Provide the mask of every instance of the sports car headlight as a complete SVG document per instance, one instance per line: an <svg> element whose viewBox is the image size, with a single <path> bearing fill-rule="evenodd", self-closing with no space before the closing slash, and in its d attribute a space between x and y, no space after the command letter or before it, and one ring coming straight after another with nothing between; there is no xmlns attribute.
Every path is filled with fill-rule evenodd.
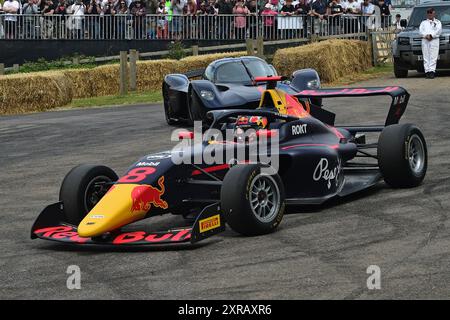
<svg viewBox="0 0 450 320"><path fill-rule="evenodd" d="M214 93L212 91L206 90L201 90L200 95L200 96L206 100L210 100L209 101L214 99L215 97Z"/></svg>
<svg viewBox="0 0 450 320"><path fill-rule="evenodd" d="M407 37L399 37L398 40L398 44L401 45L409 45L410 43L410 39Z"/></svg>
<svg viewBox="0 0 450 320"><path fill-rule="evenodd" d="M320 87L320 81L317 79L313 80L307 82L307 87L311 89L319 89Z"/></svg>

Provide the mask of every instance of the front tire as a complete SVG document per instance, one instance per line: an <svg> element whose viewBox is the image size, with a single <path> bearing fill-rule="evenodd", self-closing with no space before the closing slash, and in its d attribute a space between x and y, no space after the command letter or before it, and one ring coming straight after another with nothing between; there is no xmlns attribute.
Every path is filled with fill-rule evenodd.
<svg viewBox="0 0 450 320"><path fill-rule="evenodd" d="M279 175L275 173L269 174L262 171L263 167L261 164L249 164L245 165L237 165L232 167L225 176L221 190L221 204L225 219L229 226L235 231L246 236L253 236L265 234L272 232L277 228L283 218L285 207L285 197L283 184Z"/></svg>
<svg viewBox="0 0 450 320"><path fill-rule="evenodd" d="M63 202L66 221L74 225L78 225L87 214L106 193L110 187L112 183L118 180L118 176L113 170L108 167L99 165L89 165L85 164L74 167L66 176L63 181L61 186L59 198Z"/></svg>
<svg viewBox="0 0 450 320"><path fill-rule="evenodd" d="M394 58L394 74L396 78L406 78L408 75L408 69L405 69L400 66L400 64L396 58Z"/></svg>
<svg viewBox="0 0 450 320"><path fill-rule="evenodd" d="M380 136L378 143L378 163L382 174L386 183L395 188L404 187L406 188L418 186L423 180L425 176L427 168L427 149L426 142L422 133L417 127L411 124L396 124L384 128Z"/></svg>

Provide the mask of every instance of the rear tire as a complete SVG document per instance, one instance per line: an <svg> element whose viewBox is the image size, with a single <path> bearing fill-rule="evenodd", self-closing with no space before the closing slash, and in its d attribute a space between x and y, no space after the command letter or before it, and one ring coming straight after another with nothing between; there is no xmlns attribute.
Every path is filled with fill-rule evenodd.
<svg viewBox="0 0 450 320"><path fill-rule="evenodd" d="M408 75L408 69L406 69L402 68L397 60L397 59L394 58L394 74L396 78L406 78Z"/></svg>
<svg viewBox="0 0 450 320"><path fill-rule="evenodd" d="M111 169L105 166L97 165L91 165L84 164L75 167L67 174L62 183L60 191L59 199L63 202L66 221L74 225L78 225L85 216L106 193L110 187L110 185L102 185L101 182L110 183L118 180L117 174Z"/></svg>
<svg viewBox="0 0 450 320"><path fill-rule="evenodd" d="M221 204L225 219L229 226L235 231L246 236L253 236L265 234L272 232L277 228L283 217L285 208L285 198L283 184L278 174L268 174L261 172L262 164L248 164L246 165L237 165L232 167L225 176L221 190Z"/></svg>
<svg viewBox="0 0 450 320"><path fill-rule="evenodd" d="M378 163L382 174L386 183L395 188L404 187L406 188L418 186L423 180L425 176L427 168L427 149L426 142L422 133L417 127L411 124L396 124L384 128L378 141Z"/></svg>

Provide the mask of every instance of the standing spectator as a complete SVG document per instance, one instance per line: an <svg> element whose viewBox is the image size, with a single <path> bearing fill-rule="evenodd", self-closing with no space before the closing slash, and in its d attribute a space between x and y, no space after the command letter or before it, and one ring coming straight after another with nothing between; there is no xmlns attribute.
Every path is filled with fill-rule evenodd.
<svg viewBox="0 0 450 320"><path fill-rule="evenodd" d="M314 17L313 26L313 33L319 34L322 35L326 35L327 21L327 15L326 17L327 9L327 4L325 0L313 0L312 4L311 5L311 10L310 15Z"/></svg>
<svg viewBox="0 0 450 320"><path fill-rule="evenodd" d="M247 5L248 11L248 18L247 16L248 21L247 25L249 26L249 37L254 39L255 37L256 39L257 23L257 1L255 0L250 0Z"/></svg>
<svg viewBox="0 0 450 320"><path fill-rule="evenodd" d="M5 14L5 19L4 17L5 24L4 28L5 38L8 39L14 39L16 38L17 28L17 16L20 12L21 5L20 4L17 0L6 0L3 5L3 10Z"/></svg>
<svg viewBox="0 0 450 320"><path fill-rule="evenodd" d="M38 6L34 3L34 0L28 0L28 2L24 5L22 9L22 13L24 16L24 35L25 39L35 39L37 38L36 29L36 20L35 22L36 17L31 15L37 15L39 11L39 10Z"/></svg>
<svg viewBox="0 0 450 320"><path fill-rule="evenodd" d="M133 22L135 39L142 39L145 32L145 22L146 8L141 4L143 3L139 0L135 2L135 6L131 9L131 13L134 17Z"/></svg>
<svg viewBox="0 0 450 320"><path fill-rule="evenodd" d="M381 23L381 27L384 29L389 26L390 11L389 7L384 0L379 0L378 3L379 9L380 7Z"/></svg>
<svg viewBox="0 0 450 320"><path fill-rule="evenodd" d="M331 34L340 34L341 18L343 14L343 9L341 3L340 5L340 0L331 0L331 1L328 8L328 15L329 23L331 27Z"/></svg>
<svg viewBox="0 0 450 320"><path fill-rule="evenodd" d="M59 0L59 1L56 5L54 13L59 16L57 22L56 28L57 34L57 38L62 38L62 39L66 38L66 26L65 28L66 22L67 6L65 0Z"/></svg>
<svg viewBox="0 0 450 320"><path fill-rule="evenodd" d="M184 7L187 1L183 0L172 0L171 3L171 9L173 13L173 19L172 23L171 36L176 39L180 39L181 36L181 32L183 28L182 23L182 18Z"/></svg>
<svg viewBox="0 0 450 320"><path fill-rule="evenodd" d="M86 28L88 31L88 35L90 39L99 39L100 24L99 21L98 17L102 11L101 12L100 0L91 0L86 6Z"/></svg>
<svg viewBox="0 0 450 320"><path fill-rule="evenodd" d="M373 18L375 11L375 6L369 1L371 0L363 0L363 2L361 5L361 12L363 16L363 22L362 20L363 26L363 32L364 32L368 29L372 29L373 22L374 24Z"/></svg>
<svg viewBox="0 0 450 320"><path fill-rule="evenodd" d="M197 37L197 31L196 33L197 27L196 20L197 4L195 0L188 0L186 5L184 9L185 18L186 20L184 25L186 26L187 36L188 39L196 39Z"/></svg>
<svg viewBox="0 0 450 320"><path fill-rule="evenodd" d="M54 17L53 17L56 6L53 2L52 0L45 0L45 4L43 9L41 13L42 13L43 16L42 33L41 35L43 39L46 39L53 38L54 21Z"/></svg>
<svg viewBox="0 0 450 320"><path fill-rule="evenodd" d="M230 16L221 16L224 15L229 15L233 14L233 5L230 0L217 0L219 1L215 5L219 15L219 35L220 39L228 39L230 34L231 34L231 27L232 23L231 18Z"/></svg>
<svg viewBox="0 0 450 320"><path fill-rule="evenodd" d="M67 21L69 26L70 31L71 29L72 38L77 39L84 39L83 24L85 9L86 9L84 4L83 4L81 0L75 0L74 4L73 4L68 8L67 13L71 15Z"/></svg>
<svg viewBox="0 0 450 320"><path fill-rule="evenodd" d="M116 24L117 28L116 32L118 39L126 39L127 23L127 17L129 13L129 8L128 10L127 4L125 0L120 0L115 8L114 8Z"/></svg>
<svg viewBox="0 0 450 320"><path fill-rule="evenodd" d="M442 25L440 21L435 18L435 9L430 7L427 11L427 19L421 22L419 29L420 34L422 37L422 50L424 67L426 78L431 79L435 78L435 72L439 51L440 40L440 35L442 32Z"/></svg>
<svg viewBox="0 0 450 320"><path fill-rule="evenodd" d="M206 34L207 39L216 39L216 27L215 29L217 14L217 10L216 10L214 0L208 0L208 4L206 5L205 12L206 16L205 17L206 20L204 24L206 27L206 32L203 34Z"/></svg>
<svg viewBox="0 0 450 320"><path fill-rule="evenodd" d="M284 5L283 5L281 9L280 14L285 17L290 17L295 14L296 11L294 6L292 0L286 0ZM286 33L281 37L286 37L287 39L291 39L293 34L292 26L290 25L292 20L290 18L289 20L289 24L285 23ZM280 18L282 19L286 21L285 18Z"/></svg>
<svg viewBox="0 0 450 320"><path fill-rule="evenodd" d="M396 33L398 33L404 30L404 27L401 26L401 16L400 14L396 14L395 19L394 23L393 21L394 31Z"/></svg>
<svg viewBox="0 0 450 320"><path fill-rule="evenodd" d="M156 11L159 5L159 4L158 0L147 0L145 5L146 9L146 13L149 14L153 15L156 14Z"/></svg>
<svg viewBox="0 0 450 320"><path fill-rule="evenodd" d="M246 35L246 16L248 13L248 9L244 4L243 0L237 0L235 5L233 9L233 14L235 14L236 15L234 19L234 27L235 39L244 39Z"/></svg>
<svg viewBox="0 0 450 320"><path fill-rule="evenodd" d="M348 1L345 6L345 11L346 15L343 20L344 24L344 33L357 33L359 30L359 23L358 19L361 12L361 7L356 0L348 0Z"/></svg>
<svg viewBox="0 0 450 320"><path fill-rule="evenodd" d="M311 9L311 7L308 0L299 0L298 4L295 6L296 14L302 16L302 32L301 36L303 37L307 37L307 25L308 21L307 16L309 13Z"/></svg>
<svg viewBox="0 0 450 320"><path fill-rule="evenodd" d="M103 35L103 39L114 39L114 34L116 22L115 16L116 12L114 2L113 0L107 0L107 2L103 4L101 19L100 24L101 24L101 28ZM121 19L121 18L123 17L118 18Z"/></svg>
<svg viewBox="0 0 450 320"><path fill-rule="evenodd" d="M278 12L273 10L273 6L269 3L267 3L264 8L262 12L264 29L264 38L267 39L273 39L275 34L275 28L274 30L275 24L275 17L276 17L278 13L276 13Z"/></svg>
<svg viewBox="0 0 450 320"><path fill-rule="evenodd" d="M157 38L159 39L163 39L167 38L167 24L165 16L166 15L166 11L165 0L161 0L157 9L156 13L158 14L157 27Z"/></svg>

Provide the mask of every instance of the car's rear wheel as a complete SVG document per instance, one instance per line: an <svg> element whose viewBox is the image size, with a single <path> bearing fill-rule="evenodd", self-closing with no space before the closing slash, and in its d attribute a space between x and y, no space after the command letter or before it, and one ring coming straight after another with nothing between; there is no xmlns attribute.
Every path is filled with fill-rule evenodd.
<svg viewBox="0 0 450 320"><path fill-rule="evenodd" d="M246 165L237 165L232 167L225 176L221 190L221 204L225 219L229 226L235 231L243 235L250 236L260 235L269 233L273 231L277 228L283 217L285 208L285 201L284 188L281 179L277 173L265 173L261 164L248 164ZM263 168L269 170L268 166Z"/></svg>
<svg viewBox="0 0 450 320"><path fill-rule="evenodd" d="M114 171L108 167L99 165L89 165L85 164L74 167L66 176L63 181L61 186L59 198L63 202L66 221L77 226L86 215L100 200L104 196L111 186L113 182L117 181L118 177Z"/></svg>
<svg viewBox="0 0 450 320"><path fill-rule="evenodd" d="M419 185L424 179L427 169L427 149L426 142L422 133L417 127L411 124L395 124L387 127L383 129L378 142L378 163L382 174L386 183L393 187L414 187Z"/></svg>
<svg viewBox="0 0 450 320"><path fill-rule="evenodd" d="M394 74L396 78L406 78L408 75L408 69L403 68L401 67L399 62L398 59L394 58Z"/></svg>

